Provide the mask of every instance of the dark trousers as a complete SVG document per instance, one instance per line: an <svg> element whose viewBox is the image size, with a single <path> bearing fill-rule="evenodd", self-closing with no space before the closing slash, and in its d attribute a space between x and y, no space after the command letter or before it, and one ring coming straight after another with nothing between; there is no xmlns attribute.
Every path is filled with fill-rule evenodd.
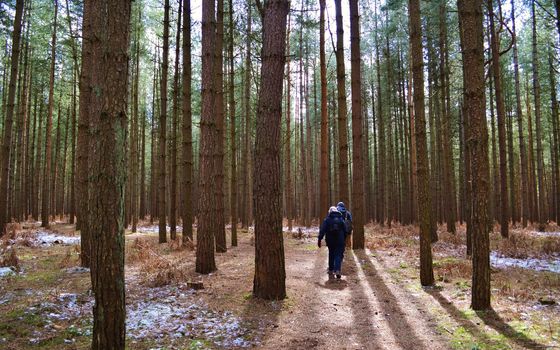
<svg viewBox="0 0 560 350"><path fill-rule="evenodd" d="M342 260L343 262L345 246L343 245L334 245L328 247L329 251L329 260L328 264L329 268L329 271L336 271L340 272L341 268Z"/></svg>

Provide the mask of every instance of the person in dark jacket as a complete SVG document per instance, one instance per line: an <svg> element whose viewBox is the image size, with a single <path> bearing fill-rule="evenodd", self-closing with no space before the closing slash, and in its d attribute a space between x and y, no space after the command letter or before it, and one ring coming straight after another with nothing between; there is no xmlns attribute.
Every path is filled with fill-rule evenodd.
<svg viewBox="0 0 560 350"><path fill-rule="evenodd" d="M347 224L347 230L348 235L350 235L352 230L352 217L351 213L347 210L344 203L340 201L337 205L337 209L341 214L343 218Z"/></svg>
<svg viewBox="0 0 560 350"><path fill-rule="evenodd" d="M347 233L347 229L342 216L336 207L330 207L328 215L321 225L318 240L318 246L320 249L322 240L325 236L326 243L329 250L328 270L329 276L335 275L339 280L341 277L341 265L344 257L345 241Z"/></svg>

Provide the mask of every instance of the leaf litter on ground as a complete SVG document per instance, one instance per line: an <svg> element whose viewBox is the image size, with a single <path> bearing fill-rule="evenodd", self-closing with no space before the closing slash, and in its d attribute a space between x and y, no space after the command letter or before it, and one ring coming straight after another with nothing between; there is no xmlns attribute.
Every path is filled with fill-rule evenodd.
<svg viewBox="0 0 560 350"><path fill-rule="evenodd" d="M152 339L157 343L166 344L167 339L202 339L220 348L245 348L257 345L262 337L263 330L252 326L229 311L211 311L206 304L196 296L196 292L189 289L185 283L178 285L144 289L140 299L128 299L127 309L126 330L128 338L134 343ZM56 295L52 295L45 300L26 309L26 314L33 316L38 316L44 320L45 326L34 331L29 339L29 344L38 344L44 339L49 339L61 329L60 323L68 324L67 329L73 334L81 336L91 336L93 297L87 293L78 294L72 293L60 293ZM66 340L72 343L72 338Z"/></svg>

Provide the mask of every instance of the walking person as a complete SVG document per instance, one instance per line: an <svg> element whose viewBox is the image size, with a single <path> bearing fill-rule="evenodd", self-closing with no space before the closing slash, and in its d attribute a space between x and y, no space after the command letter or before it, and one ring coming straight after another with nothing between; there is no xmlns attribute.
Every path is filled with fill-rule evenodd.
<svg viewBox="0 0 560 350"><path fill-rule="evenodd" d="M348 211L343 202L339 202L337 205L337 209L341 214L347 230L346 241L345 246L350 248L351 246L351 236L353 228L352 225L352 216L350 212Z"/></svg>
<svg viewBox="0 0 560 350"><path fill-rule="evenodd" d="M331 278L335 274L337 279L341 279L341 265L344 257L345 241L348 232L342 216L337 207L332 206L329 210L328 215L321 225L318 240L318 246L320 249L322 240L324 237L329 251L328 268L329 278Z"/></svg>

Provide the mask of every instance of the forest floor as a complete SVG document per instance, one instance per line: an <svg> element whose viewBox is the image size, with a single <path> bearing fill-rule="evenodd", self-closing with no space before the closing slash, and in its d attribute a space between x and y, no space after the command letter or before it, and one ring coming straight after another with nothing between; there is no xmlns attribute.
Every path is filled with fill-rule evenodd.
<svg viewBox="0 0 560 350"><path fill-rule="evenodd" d="M369 224L366 229L368 249L361 251L346 250L341 280L329 280L327 273L327 248L316 248L317 228L303 229L301 235L285 233L287 300L268 303L251 297L254 263L252 231L239 230L239 247L228 247L228 252L216 255L218 271L204 277L194 273L195 252L176 243L157 244L157 227L146 224L135 233L126 232L127 349L202 349L207 348L334 349L555 349L560 347L560 231L557 226L544 234L527 229L512 228L512 238L505 240L492 233L492 312L476 313L469 309L471 262L465 258L465 227L459 226L457 235L446 234L442 225L439 230L440 241L433 246L436 287L420 288L419 280L417 229L407 226L382 227ZM0 245L0 266L18 265L18 271L0 268L0 349L87 349L90 343L92 298L88 270L79 268L79 233L74 232L74 226L58 222L47 231L38 228L38 223L26 223L13 229ZM192 290L187 283L202 280L205 289Z"/></svg>

